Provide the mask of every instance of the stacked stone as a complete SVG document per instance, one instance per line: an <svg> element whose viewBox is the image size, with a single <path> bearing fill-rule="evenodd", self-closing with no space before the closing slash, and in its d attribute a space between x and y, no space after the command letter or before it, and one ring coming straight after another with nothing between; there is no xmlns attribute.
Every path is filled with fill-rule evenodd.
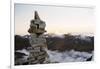
<svg viewBox="0 0 100 69"><path fill-rule="evenodd" d="M40 46L39 46L37 47L32 48L32 50L30 50L30 54L31 52L29 59L29 64L40 64L44 63L44 60L45 62L47 57L48 59L48 56L45 50L41 50L44 48Z"/></svg>
<svg viewBox="0 0 100 69"><path fill-rule="evenodd" d="M39 64L48 63L49 62L48 57L49 57L46 50L47 50L47 47L46 40L43 35L44 32L47 32L45 30L45 26L46 26L44 21L42 21L39 17L37 12L35 10L35 13L34 20L31 20L31 24L29 29L28 32L29 32L31 36L30 41L30 43L32 47L29 51L30 51L30 55L28 60L29 62L29 64Z"/></svg>

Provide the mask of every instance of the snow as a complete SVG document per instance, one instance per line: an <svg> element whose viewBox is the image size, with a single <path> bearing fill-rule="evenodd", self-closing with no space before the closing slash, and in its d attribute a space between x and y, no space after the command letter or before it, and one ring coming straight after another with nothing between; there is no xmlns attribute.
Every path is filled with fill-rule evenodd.
<svg viewBox="0 0 100 69"><path fill-rule="evenodd" d="M25 53L23 54L29 55L29 51L25 50L27 49L23 49L22 50L18 50L15 52Z"/></svg>
<svg viewBox="0 0 100 69"><path fill-rule="evenodd" d="M28 53L30 52L25 49L21 49L23 50L19 50L15 51L18 52L26 54L26 56L23 56L23 60L26 61L27 61L28 58L30 53Z"/></svg>
<svg viewBox="0 0 100 69"><path fill-rule="evenodd" d="M93 56L93 52L91 53L85 52L81 52L73 50L62 52L58 52L57 50L55 51L48 50L46 49L47 52L49 56L49 59L47 59L51 61L49 62L56 62L60 63L67 62L84 62L85 61L92 56ZM27 58L28 58L30 53L25 49L21 49L23 50L17 50L17 52L20 52L25 54L28 56L24 56L24 58L22 59L27 60Z"/></svg>
<svg viewBox="0 0 100 69"><path fill-rule="evenodd" d="M62 62L60 63L67 62L76 62L87 61L85 60L89 58L94 55L91 53L86 52L82 52L74 51L74 50L62 52L54 51L47 50L48 55L49 53L49 58L51 62Z"/></svg>

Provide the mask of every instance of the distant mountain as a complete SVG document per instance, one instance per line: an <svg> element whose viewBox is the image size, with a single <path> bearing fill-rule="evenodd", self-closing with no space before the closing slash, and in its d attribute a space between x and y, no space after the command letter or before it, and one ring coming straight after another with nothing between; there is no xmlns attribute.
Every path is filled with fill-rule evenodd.
<svg viewBox="0 0 100 69"><path fill-rule="evenodd" d="M29 44L29 40L30 39L26 38L26 36L15 35L15 42L14 40L15 44L15 50L18 50L25 49L31 46L30 42Z"/></svg>
<svg viewBox="0 0 100 69"><path fill-rule="evenodd" d="M94 37L92 36L86 36L82 37L84 36L78 36L80 35L75 36L67 34L62 36L63 37L62 39L60 35L60 37L56 36L58 37L54 36L56 37L53 36L53 37L49 35L50 37L45 38L47 39L47 43L48 49L53 50L57 50L61 51L72 50L73 49L77 51L84 51L89 52L93 51L94 47Z"/></svg>
<svg viewBox="0 0 100 69"><path fill-rule="evenodd" d="M90 52L94 50L94 37L92 36L88 36L76 35L66 34L62 35L58 35L52 34L54 35L50 34L52 35L48 34L45 34L47 35L43 35L46 37L48 49L51 50L56 50L60 51L73 50L71 49L78 51L83 51ZM19 46L20 48L24 46L24 47L26 47L31 46L29 42L30 35L20 36L19 35L15 35L15 48L16 50ZM23 44L24 42L24 45Z"/></svg>

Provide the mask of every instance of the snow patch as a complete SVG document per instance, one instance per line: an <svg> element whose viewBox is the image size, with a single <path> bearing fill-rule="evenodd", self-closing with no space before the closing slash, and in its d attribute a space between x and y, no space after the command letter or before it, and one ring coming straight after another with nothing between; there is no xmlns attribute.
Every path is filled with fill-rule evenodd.
<svg viewBox="0 0 100 69"><path fill-rule="evenodd" d="M30 54L29 51L25 50L27 49L24 49L20 50L16 50L16 52L25 53L23 54L29 55Z"/></svg>
<svg viewBox="0 0 100 69"><path fill-rule="evenodd" d="M93 57L92 53L85 52L81 52L75 51L74 50L62 52L54 51L47 50L47 52L49 56L50 61L53 62L62 62L60 63L65 62L76 62L80 61L78 62L82 61L86 61L86 59L90 58L92 55Z"/></svg>

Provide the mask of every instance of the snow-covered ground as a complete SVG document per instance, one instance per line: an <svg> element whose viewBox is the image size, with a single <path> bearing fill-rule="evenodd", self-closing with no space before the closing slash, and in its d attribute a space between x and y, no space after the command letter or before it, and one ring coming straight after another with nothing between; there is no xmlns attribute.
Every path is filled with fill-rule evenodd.
<svg viewBox="0 0 100 69"><path fill-rule="evenodd" d="M92 56L93 56L93 51L92 53L84 52L75 51L73 50L62 52L55 51L47 50L47 54L48 52L50 62L54 62L52 63L56 62L60 63L69 62L81 62L85 61ZM28 58L30 53L28 53L30 52L25 49L21 49L23 50L19 50L15 51L18 52L26 54L26 56L23 56L22 60L27 61ZM92 58L92 60L93 60L93 59Z"/></svg>
<svg viewBox="0 0 100 69"><path fill-rule="evenodd" d="M91 53L86 52L82 52L74 51L74 50L62 52L54 51L47 50L48 54L49 54L49 58L51 62L62 62L60 63L67 62L78 62L85 61L92 56L93 56L93 52Z"/></svg>

